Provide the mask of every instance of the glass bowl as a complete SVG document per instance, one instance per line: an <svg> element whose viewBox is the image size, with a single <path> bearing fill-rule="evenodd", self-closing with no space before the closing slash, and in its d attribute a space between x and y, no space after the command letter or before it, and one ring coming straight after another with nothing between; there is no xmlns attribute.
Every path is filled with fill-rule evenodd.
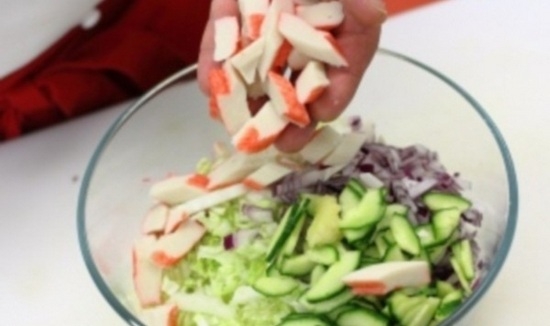
<svg viewBox="0 0 550 326"><path fill-rule="evenodd" d="M133 290L131 272L131 247L138 234L144 213L151 205L148 195L150 180L160 178L169 173L187 173L193 170L197 161L204 156L210 156L211 145L218 140L228 138L220 125L211 121L208 114L206 98L200 93L194 77L197 67L189 67L173 75L152 89L121 115L108 130L91 158L83 180L78 203L78 236L83 257L93 280L104 297L123 320L132 325L143 325L133 307L131 296ZM451 325L463 319L489 289L502 267L511 246L517 219L518 201L518 189L512 159L502 136L485 110L464 90L450 79L424 64L400 54L381 49L377 53L355 97L345 114L362 116L376 123L377 134L383 135L387 143L404 146L418 143L438 152L441 162L451 171L457 171L474 186L465 193L484 214L483 224L476 237L487 268L476 290L443 325Z"/></svg>

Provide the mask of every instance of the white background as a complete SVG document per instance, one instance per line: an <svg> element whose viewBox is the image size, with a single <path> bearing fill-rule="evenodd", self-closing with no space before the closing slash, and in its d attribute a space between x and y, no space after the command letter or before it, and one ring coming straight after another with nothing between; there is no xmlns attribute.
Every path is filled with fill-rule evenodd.
<svg viewBox="0 0 550 326"><path fill-rule="evenodd" d="M550 226L547 206L550 180L550 25L550 2L543 0L448 0L392 17L386 23L381 42L382 46L408 55L428 64L452 78L472 94L495 120L509 145L516 165L520 189L519 223L512 249L501 273L490 290L472 314L472 325L548 325L550 320L550 292L549 269ZM76 232L76 203L81 177L91 154L105 130L126 105L121 105L0 145L0 229L0 325L124 325L100 295L86 270L79 251ZM0 75L18 62L12 51L0 54ZM25 49L22 45L17 55L31 57L44 39ZM0 41L7 35L5 22L0 24ZM23 37L34 37L28 29L22 29ZM63 30L59 25L49 38ZM80 3L93 4L91 0Z"/></svg>

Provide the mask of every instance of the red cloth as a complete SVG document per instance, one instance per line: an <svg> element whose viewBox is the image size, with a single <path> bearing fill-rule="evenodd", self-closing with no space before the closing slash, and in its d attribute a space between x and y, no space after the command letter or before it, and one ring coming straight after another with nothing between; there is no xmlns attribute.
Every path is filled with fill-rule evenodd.
<svg viewBox="0 0 550 326"><path fill-rule="evenodd" d="M196 61L203 29L207 20L210 1L158 0L105 0L97 7L101 13L101 19L97 26L89 30L76 27L34 61L0 81L0 140L10 139L21 135L141 94L172 73Z"/></svg>

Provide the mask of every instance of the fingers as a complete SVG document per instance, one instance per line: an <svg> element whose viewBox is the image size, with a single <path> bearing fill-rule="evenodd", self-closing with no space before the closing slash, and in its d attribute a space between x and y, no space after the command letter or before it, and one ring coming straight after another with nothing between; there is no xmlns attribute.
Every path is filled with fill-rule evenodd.
<svg viewBox="0 0 550 326"><path fill-rule="evenodd" d="M317 124L313 123L303 129L294 125L290 124L286 127L277 139L275 145L279 150L283 152L292 153L297 151L304 147L305 144L310 140L314 133L316 125Z"/></svg>
<svg viewBox="0 0 550 326"><path fill-rule="evenodd" d="M367 67L375 53L378 46L381 29L380 25L385 20L386 14L383 3L377 0L342 0L346 16L342 25L336 32L336 40L344 56L348 60L349 66L344 68L328 67L327 74L331 84L325 91L320 98L309 106L310 112L313 119L319 121L331 121L338 117L347 106L353 97Z"/></svg>
<svg viewBox="0 0 550 326"><path fill-rule="evenodd" d="M209 19L202 37L198 63L198 80L201 90L207 95L209 95L208 82L208 72L213 68L220 65L213 61L215 43L214 45L214 20L227 16L238 16L238 4L236 0L212 0Z"/></svg>

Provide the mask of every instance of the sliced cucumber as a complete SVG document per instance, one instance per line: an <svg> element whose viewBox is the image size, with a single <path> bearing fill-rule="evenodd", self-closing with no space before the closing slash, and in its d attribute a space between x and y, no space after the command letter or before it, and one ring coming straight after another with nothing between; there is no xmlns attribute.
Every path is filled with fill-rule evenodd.
<svg viewBox="0 0 550 326"><path fill-rule="evenodd" d="M306 241L309 246L312 247L338 243L342 238L342 233L339 228L340 219L339 215L341 209L336 197L328 195L319 197L315 206L313 219L306 233Z"/></svg>
<svg viewBox="0 0 550 326"><path fill-rule="evenodd" d="M424 296L414 296L410 297L406 295L402 292L396 292L392 294L388 300L388 304L391 314L398 320L401 325L406 325L406 316L412 312L415 312L417 308L421 306L424 302L425 298Z"/></svg>
<svg viewBox="0 0 550 326"><path fill-rule="evenodd" d="M412 311L405 316L404 324L410 326L428 326L432 320L438 308L440 303L440 299L433 297L429 297L424 300L421 306L416 309L416 311Z"/></svg>
<svg viewBox="0 0 550 326"><path fill-rule="evenodd" d="M284 318L277 326L331 326L330 322L325 316L312 314L308 313L293 313Z"/></svg>
<svg viewBox="0 0 550 326"><path fill-rule="evenodd" d="M301 235L303 227L305 223L306 217L305 219L305 215L302 211L300 219L297 222L289 237L287 239L282 248L281 253L285 255L293 255Z"/></svg>
<svg viewBox="0 0 550 326"><path fill-rule="evenodd" d="M436 280L435 285L437 292L438 297L443 298L450 293L456 291L455 287L450 283L445 281L440 280Z"/></svg>
<svg viewBox="0 0 550 326"><path fill-rule="evenodd" d="M428 209L432 211L436 211L453 208L458 209L461 213L471 207L471 202L463 197L459 195L448 193L433 191L429 192L422 196L422 200Z"/></svg>
<svg viewBox="0 0 550 326"><path fill-rule="evenodd" d="M314 313L328 313L341 306L344 305L354 298L354 294L349 290L345 290L328 299L314 303L308 302L305 296L299 299L300 303L305 309L306 311Z"/></svg>
<svg viewBox="0 0 550 326"><path fill-rule="evenodd" d="M357 197L361 198L365 193L366 192L366 188L362 182L354 178L351 178L346 185L346 189L347 188L351 190L355 193Z"/></svg>
<svg viewBox="0 0 550 326"><path fill-rule="evenodd" d="M291 276L303 276L309 274L313 269L316 265L316 263L310 260L308 256L304 255L295 255L297 256L283 257L283 258L279 268L280 273L284 275Z"/></svg>
<svg viewBox="0 0 550 326"><path fill-rule="evenodd" d="M386 251L386 253L383 259L384 262L393 261L403 261L407 260L407 258L403 253L399 246L395 244L389 247Z"/></svg>
<svg viewBox="0 0 550 326"><path fill-rule="evenodd" d="M384 187L379 189L368 189L357 206L350 209L343 214L340 224L340 228L347 229L359 229L371 224L377 223L384 215L386 207L385 199L384 195L385 191Z"/></svg>
<svg viewBox="0 0 550 326"><path fill-rule="evenodd" d="M402 250L415 256L419 254L421 249L420 242L415 232L413 227L407 218L407 217L399 215L394 215L390 222L390 228L392 232L396 242Z"/></svg>
<svg viewBox="0 0 550 326"><path fill-rule="evenodd" d="M463 293L459 290L453 290L447 294L442 298L441 303L438 308L435 314L435 319L439 321L443 320L449 317L461 304L463 300Z"/></svg>
<svg viewBox="0 0 550 326"><path fill-rule="evenodd" d="M314 283L306 293L305 298L310 302L319 302L334 296L344 290L346 286L342 280L344 276L353 271L359 266L361 256L359 251L351 251L341 254L339 261L331 266L329 268L321 277L318 282Z"/></svg>
<svg viewBox="0 0 550 326"><path fill-rule="evenodd" d="M338 200L342 208L342 212L345 212L354 207L358 205L366 190L358 181L354 179L350 179L350 180L339 195ZM354 184L357 183L357 185Z"/></svg>
<svg viewBox="0 0 550 326"><path fill-rule="evenodd" d="M371 309L365 308L357 308L345 310L338 315L336 322L338 326L358 326L362 325L377 326L384 326L389 325L389 320L386 316Z"/></svg>
<svg viewBox="0 0 550 326"><path fill-rule="evenodd" d="M461 265L457 258L453 256L450 258L450 262L453 269L459 280L459 282L462 287L467 295L471 294L471 286L467 278L466 277Z"/></svg>
<svg viewBox="0 0 550 326"><path fill-rule="evenodd" d="M253 288L258 292L268 297L277 297L284 296L289 294L299 287L299 283L292 278L286 277L261 277L253 284Z"/></svg>
<svg viewBox="0 0 550 326"><path fill-rule="evenodd" d="M460 265L464 273L465 278L470 281L474 279L475 274L475 270L473 253L471 247L470 241L468 239L464 239L452 245L451 249L453 253L453 255L457 258Z"/></svg>
<svg viewBox="0 0 550 326"><path fill-rule="evenodd" d="M310 276L310 284L316 283L325 272L326 272L327 269L328 268L322 265L316 265L312 270Z"/></svg>
<svg viewBox="0 0 550 326"><path fill-rule="evenodd" d="M376 227L374 224L370 224L366 226L361 228L355 229L343 229L343 233L344 237L349 243L353 243L368 237L368 236L373 234L376 229Z"/></svg>
<svg viewBox="0 0 550 326"><path fill-rule="evenodd" d="M419 225L415 227L415 232L420 241L422 247L426 248L430 248L437 245L441 243L441 241L438 241L435 236L435 233L433 229L433 225L430 223L426 223L428 224Z"/></svg>
<svg viewBox="0 0 550 326"><path fill-rule="evenodd" d="M406 205L396 203L392 203L392 204L387 205L385 213L386 218L387 217L391 217L394 215L399 215L406 216L408 213L408 209Z"/></svg>
<svg viewBox="0 0 550 326"><path fill-rule="evenodd" d="M447 208L449 209L440 210L433 213L432 219L432 223L435 237L437 241L445 241L450 238L450 237L458 227L460 222L460 210L453 208Z"/></svg>
<svg viewBox="0 0 550 326"><path fill-rule="evenodd" d="M330 265L338 261L339 257L339 253L336 247L332 245L324 245L324 246L313 248L308 249L305 253L310 260L316 263L324 265Z"/></svg>
<svg viewBox="0 0 550 326"><path fill-rule="evenodd" d="M305 217L305 210L310 200L306 198L302 200L298 203L289 207L286 211L276 230L268 249L266 258L268 262L273 262L280 254L288 240L291 236L297 227L302 225L300 221Z"/></svg>

